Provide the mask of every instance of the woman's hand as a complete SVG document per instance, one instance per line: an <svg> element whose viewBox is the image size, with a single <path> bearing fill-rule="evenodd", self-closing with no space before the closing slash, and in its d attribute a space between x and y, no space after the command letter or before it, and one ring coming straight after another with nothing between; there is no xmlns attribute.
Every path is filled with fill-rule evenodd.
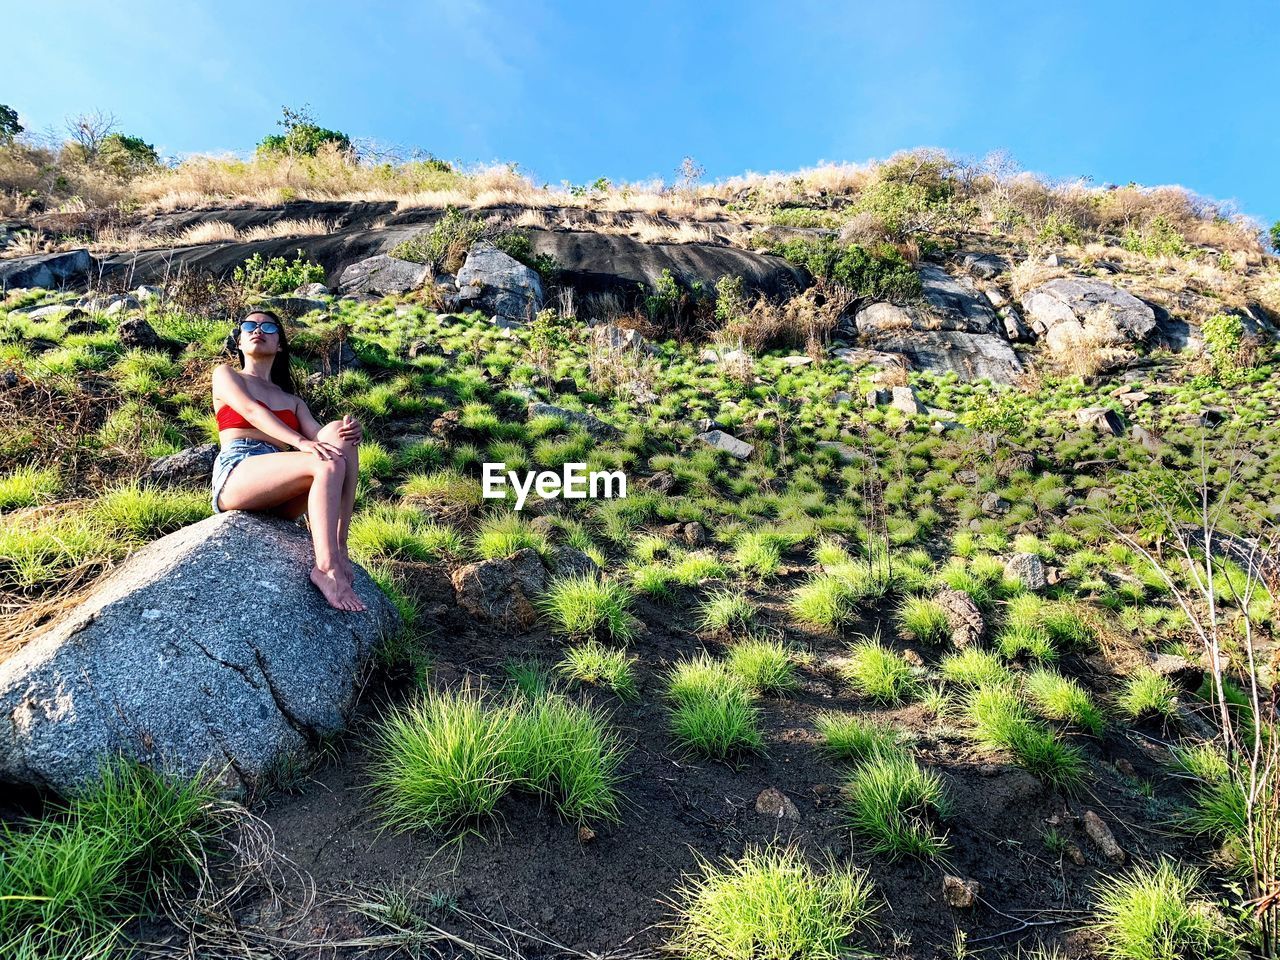
<svg viewBox="0 0 1280 960"><path fill-rule="evenodd" d="M302 452L310 452L322 460L327 461L333 459L342 459L343 455L341 449L323 441L313 440L303 440L298 445L298 450Z"/></svg>
<svg viewBox="0 0 1280 960"><path fill-rule="evenodd" d="M362 438L362 428L358 421L354 416L348 414L344 416L338 430L339 435L344 440L354 445L358 445Z"/></svg>

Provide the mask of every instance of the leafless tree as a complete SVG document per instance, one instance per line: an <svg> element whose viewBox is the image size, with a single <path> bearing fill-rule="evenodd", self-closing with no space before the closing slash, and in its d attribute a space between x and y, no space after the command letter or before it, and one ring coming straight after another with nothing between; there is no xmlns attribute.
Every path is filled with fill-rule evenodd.
<svg viewBox="0 0 1280 960"><path fill-rule="evenodd" d="M84 113L67 119L66 128L70 141L78 146L88 160L97 156L105 139L119 128L116 115L98 110L88 113Z"/></svg>

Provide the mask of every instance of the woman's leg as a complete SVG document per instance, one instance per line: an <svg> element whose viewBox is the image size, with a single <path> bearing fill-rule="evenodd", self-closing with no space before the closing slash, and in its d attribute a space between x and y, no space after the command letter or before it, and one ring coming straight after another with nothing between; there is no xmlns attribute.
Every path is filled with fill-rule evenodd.
<svg viewBox="0 0 1280 960"><path fill-rule="evenodd" d="M365 608L340 572L339 565L341 554L336 535L345 469L342 458L322 460L310 453L284 452L247 457L237 464L228 477L220 495L219 503L223 510L271 510L306 493L316 562L310 578L331 605L338 609L356 611Z"/></svg>
<svg viewBox="0 0 1280 960"><path fill-rule="evenodd" d="M338 447L342 450L345 467L337 531L337 537L341 558L349 575L354 576L347 545L349 528L354 509L359 471L358 446L343 440L338 433L342 421L332 421L324 426L318 433L316 439L326 442Z"/></svg>

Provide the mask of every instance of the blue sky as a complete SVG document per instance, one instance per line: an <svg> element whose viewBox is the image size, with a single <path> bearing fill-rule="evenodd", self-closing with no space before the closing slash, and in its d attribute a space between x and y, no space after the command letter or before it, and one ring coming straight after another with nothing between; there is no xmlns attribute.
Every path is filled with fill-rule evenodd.
<svg viewBox="0 0 1280 960"><path fill-rule="evenodd" d="M1087 176L1102 182L1178 183L1271 223L1280 217L1280 117L1274 91L1280 52L1280 2L1125 1L1040 4L924 0L892 3L742 2L383 2L62 2L50 5L4 0L0 6L9 37L0 67L0 102L14 106L34 131L57 125L68 115L98 107L117 115L124 130L155 143L164 155L248 150L275 126L282 105L309 103L319 122L354 136L419 148L461 162L514 161L542 182L672 178L683 155L695 156L712 179L743 172L795 169L822 161L862 161L913 146L937 146L973 159L1003 147L1025 168L1057 179Z"/></svg>

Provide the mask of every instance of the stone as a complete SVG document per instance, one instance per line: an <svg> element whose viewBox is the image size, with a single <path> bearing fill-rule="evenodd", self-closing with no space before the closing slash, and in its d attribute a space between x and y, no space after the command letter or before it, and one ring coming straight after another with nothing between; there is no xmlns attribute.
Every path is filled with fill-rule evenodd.
<svg viewBox="0 0 1280 960"><path fill-rule="evenodd" d="M953 277L937 266L926 264L919 268L922 287L921 303L901 305L879 301L871 302L859 307L853 317L854 326L861 337L879 333L907 330L923 331L946 330L988 334L997 331L996 315L989 302L967 277Z"/></svg>
<svg viewBox="0 0 1280 960"><path fill-rule="evenodd" d="M1156 328L1156 316L1152 307L1131 294L1103 281L1089 278L1070 277L1050 280L1029 291L1022 299L1021 304L1032 329L1045 340L1048 347L1055 352L1068 352L1084 344L1102 347L1134 347L1146 339Z"/></svg>
<svg viewBox="0 0 1280 960"><path fill-rule="evenodd" d="M430 266L400 259L381 254L348 265L339 276L338 289L343 295L364 294L382 296L403 294L421 288L430 278Z"/></svg>
<svg viewBox="0 0 1280 960"><path fill-rule="evenodd" d="M561 418L568 423L580 426L597 439L612 439L618 435L617 428L585 412L574 411L540 401L531 401L528 407L528 417L533 417L547 415Z"/></svg>
<svg viewBox="0 0 1280 960"><path fill-rule="evenodd" d="M833 452L842 463L848 464L856 462L859 458L859 451L851 445L836 441L818 441L814 443L815 449Z"/></svg>
<svg viewBox="0 0 1280 960"><path fill-rule="evenodd" d="M1084 854L1079 845L1074 842L1068 842L1064 847L1064 855L1074 864L1078 866L1085 866L1087 862Z"/></svg>
<svg viewBox="0 0 1280 960"><path fill-rule="evenodd" d="M1011 506L1010 502L999 496L999 494L994 492L989 492L982 497L979 505L983 513L989 516L994 516L1006 514L1010 510Z"/></svg>
<svg viewBox="0 0 1280 960"><path fill-rule="evenodd" d="M271 310L286 319L296 319L314 311L329 311L329 301L294 295L289 296L275 296L263 298L254 306L259 309Z"/></svg>
<svg viewBox="0 0 1280 960"><path fill-rule="evenodd" d="M648 478L645 484L648 488L658 493L669 494L675 490L679 482L677 477L669 471L659 471Z"/></svg>
<svg viewBox="0 0 1280 960"><path fill-rule="evenodd" d="M572 377L564 377L556 380L552 385L552 389L558 394L578 394L578 385L576 380Z"/></svg>
<svg viewBox="0 0 1280 960"><path fill-rule="evenodd" d="M34 309L26 312L25 315L29 320L42 321L50 320L64 322L71 322L86 318L87 314L84 310L71 304L55 304Z"/></svg>
<svg viewBox="0 0 1280 960"><path fill-rule="evenodd" d="M755 449L752 445L721 430L713 430L697 434L698 439L717 449L728 453L737 459L744 460L750 457Z"/></svg>
<svg viewBox="0 0 1280 960"><path fill-rule="evenodd" d="M104 315L109 316L116 316L122 313L126 313L141 309L142 304L136 297L130 296L115 298L112 301L103 311Z"/></svg>
<svg viewBox="0 0 1280 960"><path fill-rule="evenodd" d="M17 287L50 289L82 283L88 279L95 266L95 261L86 248L63 252L0 260L0 291Z"/></svg>
<svg viewBox="0 0 1280 960"><path fill-rule="evenodd" d="M1047 585L1044 565L1042 560L1038 555L1031 553L1014 553L1005 564L1004 574L1005 578L1021 583L1027 590L1038 592L1044 589Z"/></svg>
<svg viewBox="0 0 1280 960"><path fill-rule="evenodd" d="M332 345L321 359L321 372L326 376L332 376L349 369L359 369L364 366L348 340L345 337Z"/></svg>
<svg viewBox="0 0 1280 960"><path fill-rule="evenodd" d="M295 296L311 299L317 299L330 294L330 288L323 283L313 282L298 287L294 292Z"/></svg>
<svg viewBox="0 0 1280 960"><path fill-rule="evenodd" d="M1107 407L1096 406L1076 410L1076 417L1077 423L1081 428L1090 429L1103 435L1120 436L1124 434L1124 423L1119 414Z"/></svg>
<svg viewBox="0 0 1280 960"><path fill-rule="evenodd" d="M975 880L962 878L949 874L944 876L942 890L944 899L948 906L958 909L969 909L973 907L981 893L981 884Z"/></svg>
<svg viewBox="0 0 1280 960"><path fill-rule="evenodd" d="M837 359L842 360L854 366L868 365L881 370L906 371L910 368L905 357L899 354L861 348L839 347L832 350L832 356Z"/></svg>
<svg viewBox="0 0 1280 960"><path fill-rule="evenodd" d="M532 599L539 595L545 590L547 581L547 571L537 551L526 546L506 558L512 567L515 583L527 598Z"/></svg>
<svg viewBox="0 0 1280 960"><path fill-rule="evenodd" d="M990 280L1009 269L1008 261L998 255L987 253L978 253L970 252L963 257L962 264L963 268L975 277L986 280Z"/></svg>
<svg viewBox="0 0 1280 960"><path fill-rule="evenodd" d="M644 337L637 331L633 329L620 327L614 324L602 324L592 329L592 340L597 346L616 351L632 350L637 351L644 349L646 343Z"/></svg>
<svg viewBox="0 0 1280 960"><path fill-rule="evenodd" d="M118 332L120 344L127 349L140 349L155 350L164 349L165 341L156 333L147 320L141 317L132 317L124 320L118 325Z"/></svg>
<svg viewBox="0 0 1280 960"><path fill-rule="evenodd" d="M800 814L794 802L781 790L772 786L764 789L757 797L755 803L755 812L759 815L770 819L796 822L800 821Z"/></svg>
<svg viewBox="0 0 1280 960"><path fill-rule="evenodd" d="M1011 342L1028 343L1034 341L1035 337L1032 331L1025 323L1019 311L1014 306L1009 306L1002 309L999 314L1006 339Z"/></svg>
<svg viewBox="0 0 1280 960"><path fill-rule="evenodd" d="M891 393L891 399L889 405L893 408L909 415L922 415L928 413L928 409L918 398L913 388L906 386L893 386Z"/></svg>
<svg viewBox="0 0 1280 960"><path fill-rule="evenodd" d="M542 308L543 292L541 280L536 272L508 255L487 241L478 241L470 249L462 269L458 272L457 281L460 301L503 318L523 322L532 318Z"/></svg>
<svg viewBox="0 0 1280 960"><path fill-rule="evenodd" d="M881 388L873 388L866 393L866 404L869 409L874 409L880 406L888 405L892 398L892 394L889 390Z"/></svg>
<svg viewBox="0 0 1280 960"><path fill-rule="evenodd" d="M585 824L580 824L577 829L577 833L578 839L581 844L588 844L595 840L597 835L593 829Z"/></svg>
<svg viewBox="0 0 1280 960"><path fill-rule="evenodd" d="M1048 267L1057 267L1061 266L1062 261L1057 253L1052 253L1044 257L1043 264Z"/></svg>
<svg viewBox="0 0 1280 960"><path fill-rule="evenodd" d="M813 359L808 356L794 355L782 358L780 362L785 366L791 368L796 368L806 366L813 363Z"/></svg>
<svg viewBox="0 0 1280 960"><path fill-rule="evenodd" d="M231 793L254 787L289 759L310 753L343 729L363 685L364 671L380 639L399 628L399 614L364 571L356 567L356 591L369 609L359 614L332 610L308 579L314 559L310 537L296 523L233 510L190 525L137 551L98 584L86 599L40 630L0 668L0 779L69 793L94 780L104 757L120 754L186 778L212 769Z"/></svg>
<svg viewBox="0 0 1280 960"><path fill-rule="evenodd" d="M1002 291L998 287L992 286L986 286L981 290L993 308L998 311L1007 305L1009 301Z"/></svg>
<svg viewBox="0 0 1280 960"><path fill-rule="evenodd" d="M522 588L525 583L537 586L537 579L526 559L521 557L519 570L510 558L497 558L464 565L454 570L450 577L455 593L455 602L460 609L481 622L516 628L528 628L537 619L531 596Z"/></svg>
<svg viewBox="0 0 1280 960"><path fill-rule="evenodd" d="M1187 691L1197 691L1204 681L1205 671L1201 666L1181 656L1170 654L1158 654L1152 655L1149 665L1154 672L1172 682L1175 686Z"/></svg>
<svg viewBox="0 0 1280 960"><path fill-rule="evenodd" d="M717 363L720 359L719 354L714 348L704 348L701 352L699 356L700 361L704 363Z"/></svg>
<svg viewBox="0 0 1280 960"><path fill-rule="evenodd" d="M213 467L219 448L217 444L209 443L185 449L176 453L158 458L152 461L143 475L144 482L164 484L187 481L211 481Z"/></svg>
<svg viewBox="0 0 1280 960"><path fill-rule="evenodd" d="M552 547L547 558L550 569L556 576L567 576L597 574L601 570L594 560L581 550L567 545L557 545Z"/></svg>
<svg viewBox="0 0 1280 960"><path fill-rule="evenodd" d="M985 628L985 624L981 613L971 597L965 592L947 588L939 591L933 598L946 613L953 647L960 649L979 644Z"/></svg>
<svg viewBox="0 0 1280 960"><path fill-rule="evenodd" d="M877 351L897 354L904 369L916 369L940 374L953 373L964 381L988 380L1005 385L1015 384L1024 372L1022 363L1008 341L1000 334L981 334L950 330L921 331L906 329L881 332L862 337L863 342Z"/></svg>
<svg viewBox="0 0 1280 960"><path fill-rule="evenodd" d="M134 291L134 295L140 302L144 303L162 298L164 291L160 286L142 284Z"/></svg>
<svg viewBox="0 0 1280 960"><path fill-rule="evenodd" d="M1160 452L1162 448L1162 443L1154 432L1144 426L1134 423L1130 429L1130 438L1144 448L1147 452L1155 454Z"/></svg>
<svg viewBox="0 0 1280 960"><path fill-rule="evenodd" d="M1092 810L1087 810L1083 816L1083 826L1087 836L1099 849L1108 860L1115 864L1121 864L1125 862L1126 854L1115 839L1113 833L1104 821Z"/></svg>

